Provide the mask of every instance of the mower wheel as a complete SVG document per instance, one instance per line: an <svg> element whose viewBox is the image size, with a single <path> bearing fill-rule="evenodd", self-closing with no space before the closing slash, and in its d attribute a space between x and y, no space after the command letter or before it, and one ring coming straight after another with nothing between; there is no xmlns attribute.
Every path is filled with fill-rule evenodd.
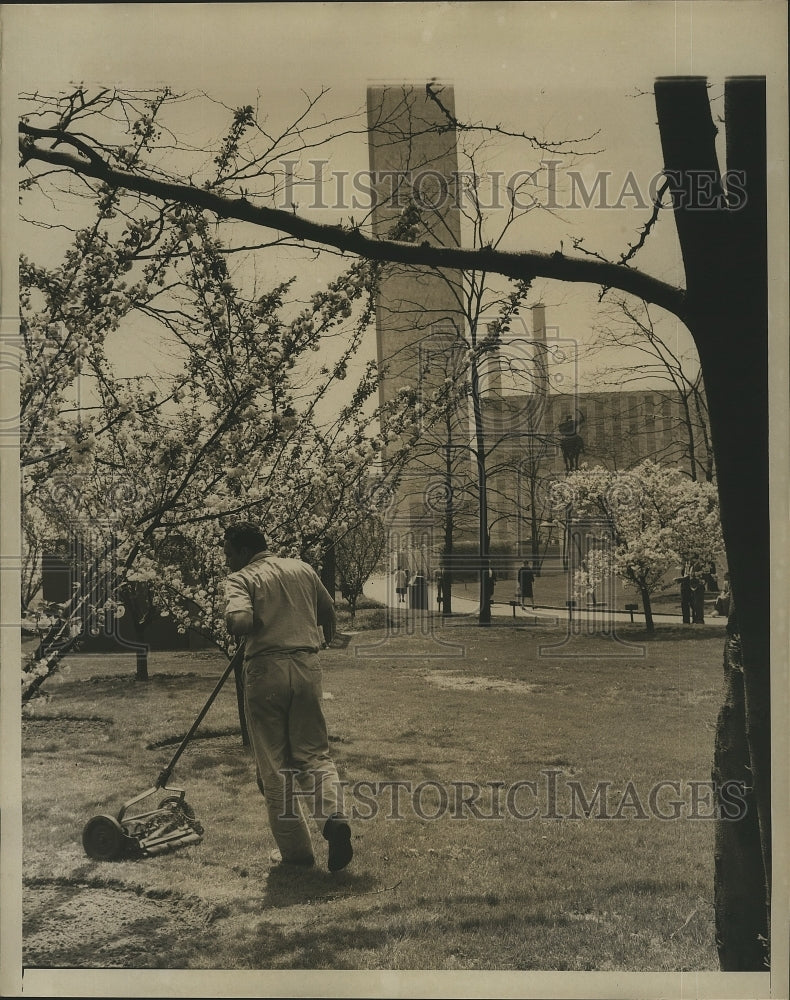
<svg viewBox="0 0 790 1000"><path fill-rule="evenodd" d="M105 815L98 815L90 819L83 829L82 838L83 847L87 855L94 860L101 861L107 861L116 860L122 856L124 852L126 841L123 830L115 818Z"/></svg>
<svg viewBox="0 0 790 1000"><path fill-rule="evenodd" d="M195 818L195 813L193 809L185 800L183 801L177 796L170 796L163 799L159 804L158 808L161 809L172 807L180 807L186 817L191 820Z"/></svg>

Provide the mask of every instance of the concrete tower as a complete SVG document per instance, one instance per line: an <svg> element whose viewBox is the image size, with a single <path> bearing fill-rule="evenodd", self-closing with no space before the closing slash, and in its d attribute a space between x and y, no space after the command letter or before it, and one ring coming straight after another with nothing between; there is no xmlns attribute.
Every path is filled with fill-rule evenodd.
<svg viewBox="0 0 790 1000"><path fill-rule="evenodd" d="M431 84L431 95L426 84L380 84L367 88L370 168L375 199L372 218L375 236L408 239L406 228L413 223L419 242L446 246L461 246L461 216L456 194L458 164L452 87ZM387 264L382 276L376 316L378 362L385 375L380 386L380 403L387 404L406 386L427 396L449 376L457 377L463 374L463 319L458 305L462 286L460 273ZM445 426L428 431L405 472L394 514L402 528L429 531L441 524L442 504L448 485L447 438L468 442L468 407L464 399Z"/></svg>

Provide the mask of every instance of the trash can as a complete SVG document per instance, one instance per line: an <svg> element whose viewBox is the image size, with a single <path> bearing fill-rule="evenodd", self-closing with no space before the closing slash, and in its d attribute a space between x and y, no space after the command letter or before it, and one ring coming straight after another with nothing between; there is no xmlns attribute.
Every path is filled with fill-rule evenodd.
<svg viewBox="0 0 790 1000"><path fill-rule="evenodd" d="M416 575L409 587L410 609L428 609L428 594L427 583L425 577L421 575Z"/></svg>

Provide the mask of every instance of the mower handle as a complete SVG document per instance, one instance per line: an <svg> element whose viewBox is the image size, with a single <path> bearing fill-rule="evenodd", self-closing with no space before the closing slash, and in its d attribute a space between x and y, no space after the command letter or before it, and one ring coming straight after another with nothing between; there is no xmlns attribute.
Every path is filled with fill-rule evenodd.
<svg viewBox="0 0 790 1000"><path fill-rule="evenodd" d="M156 782L155 789L162 788L166 785L170 778L172 770L212 704L230 674L243 659L245 645L242 641L197 717L188 732L183 739L169 763L160 773Z"/></svg>

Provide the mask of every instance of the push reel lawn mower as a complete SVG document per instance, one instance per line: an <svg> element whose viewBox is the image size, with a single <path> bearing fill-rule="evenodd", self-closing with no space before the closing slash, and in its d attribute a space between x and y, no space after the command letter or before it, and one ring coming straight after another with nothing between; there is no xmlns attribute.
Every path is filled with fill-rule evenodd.
<svg viewBox="0 0 790 1000"><path fill-rule="evenodd" d="M172 770L231 672L242 665L243 643L237 650L204 706L168 764L160 773L155 785L125 803L116 816L96 815L89 820L82 831L82 844L87 856L96 861L110 861L131 857L150 856L187 845L201 842L204 830L191 807L185 800L185 791L168 785ZM164 795L154 806L153 796Z"/></svg>

